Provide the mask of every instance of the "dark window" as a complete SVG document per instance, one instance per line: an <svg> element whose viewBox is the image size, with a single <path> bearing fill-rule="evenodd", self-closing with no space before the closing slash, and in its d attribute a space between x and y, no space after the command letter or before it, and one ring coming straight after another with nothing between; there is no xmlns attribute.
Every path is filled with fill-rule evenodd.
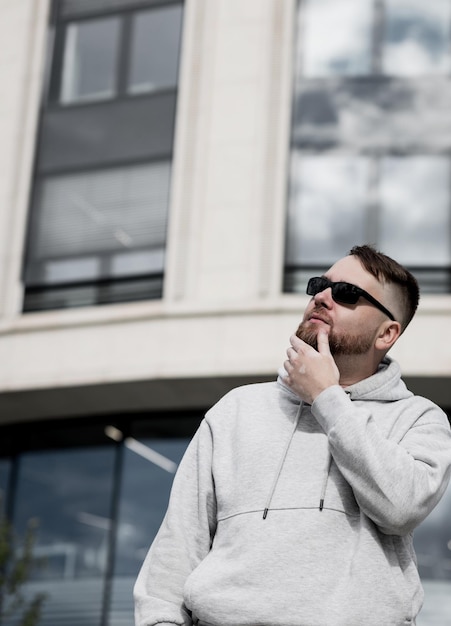
<svg viewBox="0 0 451 626"><path fill-rule="evenodd" d="M148 549L160 526L167 507L169 494L175 472L188 444L189 438L181 436L172 436L159 439L148 437L136 439L132 437L125 439L124 444L120 502L118 509L114 570L112 580L110 614L110 626L124 624L133 613L133 586Z"/></svg>
<svg viewBox="0 0 451 626"><path fill-rule="evenodd" d="M132 42L130 60L130 69L127 84L127 91L131 94L147 93L160 89L176 87L177 82L179 38L181 19L181 6L168 7L139 12L133 16L132 27Z"/></svg>
<svg viewBox="0 0 451 626"><path fill-rule="evenodd" d="M321 273L355 244L371 243L408 266L416 274L423 292L447 293L451 291L451 190L450 171L451 127L447 103L450 97L451 4L448 0L426 3L416 0L305 0L298 3L298 30L293 105L290 177L285 266L285 292L304 292L307 277L314 273Z"/></svg>
<svg viewBox="0 0 451 626"><path fill-rule="evenodd" d="M108 540L111 521L111 504L114 472L114 447L94 448L82 448L70 450L27 453L20 456L15 504L14 525L20 536L24 534L27 523L34 518L36 527L36 542L32 553L38 563L32 580L27 587L28 594L43 592L47 594L42 622L43 626L59 615L59 624L70 624L70 616L75 610L78 622L91 626L97 626L101 623L108 554Z"/></svg>
<svg viewBox="0 0 451 626"><path fill-rule="evenodd" d="M62 175L42 178L37 186L32 225L33 236L29 245L29 258L34 261L27 266L26 280L29 287L28 301L31 308L33 293L38 306L45 302L73 306L119 300L140 281L154 280L155 288L162 285L160 277L163 271L166 230L166 216L169 192L170 162L157 162L148 164ZM151 293L151 288L141 291L138 287L134 299L140 299ZM113 294L113 288L117 293L117 298ZM49 288L43 290L42 284ZM72 283L72 289L66 286ZM106 295L102 296L102 287ZM79 283L78 289L73 285Z"/></svg>
<svg viewBox="0 0 451 626"><path fill-rule="evenodd" d="M174 474L186 448L202 417L200 412L168 413L152 416L79 419L16 425L1 428L8 445L0 446L0 453L13 452L13 459L0 458L0 488L4 494L11 466L14 477L7 504L8 515L13 521L17 538L23 538L27 527L32 521L35 537L33 556L35 565L32 576L24 586L24 596L30 600L39 593L46 594L40 626L116 626L133 623L133 604L132 589L145 555L162 521L167 505Z"/></svg>
<svg viewBox="0 0 451 626"><path fill-rule="evenodd" d="M0 459L0 517L3 516L8 506L8 501L9 491L8 487L10 478L11 463L9 459Z"/></svg>
<svg viewBox="0 0 451 626"><path fill-rule="evenodd" d="M152 0L136 2L96 0L90 4L66 1L55 2L51 28L54 32L49 88L44 100L36 158L34 187L32 193L24 274L25 291L24 310L30 311L147 299L161 297L163 283L167 214L170 198L170 183L183 3L165 0L157 4Z"/></svg>
<svg viewBox="0 0 451 626"><path fill-rule="evenodd" d="M120 19L116 17L69 23L66 28L64 50L60 85L60 103L69 104L91 100L111 98L115 96L116 90L116 69L119 58Z"/></svg>

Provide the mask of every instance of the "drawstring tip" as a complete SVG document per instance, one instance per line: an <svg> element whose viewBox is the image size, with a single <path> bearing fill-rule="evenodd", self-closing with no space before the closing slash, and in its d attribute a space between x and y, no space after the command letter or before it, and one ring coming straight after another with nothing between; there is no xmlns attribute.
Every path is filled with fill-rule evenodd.
<svg viewBox="0 0 451 626"><path fill-rule="evenodd" d="M319 507L319 511L322 511L324 507L324 499L321 499L320 502Z"/></svg>
<svg viewBox="0 0 451 626"><path fill-rule="evenodd" d="M268 508L265 508L263 514L263 520L265 520L267 516L268 512Z"/></svg>

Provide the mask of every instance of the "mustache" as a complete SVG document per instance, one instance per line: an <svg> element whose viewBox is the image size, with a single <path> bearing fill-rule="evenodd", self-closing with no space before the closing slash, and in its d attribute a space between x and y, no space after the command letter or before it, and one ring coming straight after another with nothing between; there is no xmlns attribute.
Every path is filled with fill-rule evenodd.
<svg viewBox="0 0 451 626"><path fill-rule="evenodd" d="M315 307L309 314L307 320L305 321L308 321L313 317L317 318L330 325L332 320L328 314L323 307Z"/></svg>

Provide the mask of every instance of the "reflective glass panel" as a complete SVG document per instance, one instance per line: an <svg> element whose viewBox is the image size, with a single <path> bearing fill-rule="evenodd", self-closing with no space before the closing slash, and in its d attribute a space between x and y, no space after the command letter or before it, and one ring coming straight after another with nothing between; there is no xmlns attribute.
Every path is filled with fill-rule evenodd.
<svg viewBox="0 0 451 626"><path fill-rule="evenodd" d="M177 5L138 13L133 17L132 44L128 91L133 94L150 92L161 88L174 87L177 83L177 79L182 13L182 5Z"/></svg>
<svg viewBox="0 0 451 626"><path fill-rule="evenodd" d="M109 622L109 626L121 626L132 622L133 609L132 590L139 569L163 519L167 506L169 494L175 471L189 442L189 438L153 439L138 439L128 438L125 442L124 458L120 508L118 520L114 578L112 588L112 601Z"/></svg>
<svg viewBox="0 0 451 626"><path fill-rule="evenodd" d="M328 265L347 253L351 247L365 239L366 218L365 211L369 171L368 160L363 157L325 156L309 156L294 152L292 158L291 182L287 236L286 264L290 266L323 264Z"/></svg>
<svg viewBox="0 0 451 626"><path fill-rule="evenodd" d="M404 264L414 266L448 266L451 259L449 202L449 162L447 158L435 156L398 157L391 157L383 159L381 167L380 194L380 228L378 244L382 250Z"/></svg>
<svg viewBox="0 0 451 626"><path fill-rule="evenodd" d="M425 592L425 598L424 605L417 622L418 626L449 626L451 616L451 487L449 487L442 500L427 519L416 530L414 534L414 542L418 560L418 565Z"/></svg>
<svg viewBox="0 0 451 626"><path fill-rule="evenodd" d="M383 54L383 72L388 74L405 76L448 72L450 67L450 53L449 46L451 19L451 5L449 0L436 0L429 2L422 0L385 0L386 13L385 18L385 30Z"/></svg>
<svg viewBox="0 0 451 626"><path fill-rule="evenodd" d="M66 33L61 84L61 101L66 104L84 101L103 99L113 97L115 93L117 62L120 28L120 20L116 17L107 18L69 24Z"/></svg>
<svg viewBox="0 0 451 626"><path fill-rule="evenodd" d="M46 178L39 184L36 207L33 216L33 236L30 240L30 254L33 261L27 265L27 284L60 284L93 279L154 273L162 271L165 245L170 173L170 164L166 162L156 163L70 174Z"/></svg>
<svg viewBox="0 0 451 626"><path fill-rule="evenodd" d="M306 76L355 75L366 75L371 73L373 0L307 0L299 4L298 53L298 65L301 69L301 73Z"/></svg>
<svg viewBox="0 0 451 626"><path fill-rule="evenodd" d="M34 580L28 584L26 590L29 595L43 591L47 594L40 626L97 626L101 623L104 583L108 554L114 458L114 447L88 448L24 454L20 460L15 509L14 524L21 535L29 520L34 519L38 522L34 555L42 564L35 571Z"/></svg>
<svg viewBox="0 0 451 626"><path fill-rule="evenodd" d="M11 462L7 459L0 459L0 517L5 511L5 507L8 495L7 491L10 472Z"/></svg>

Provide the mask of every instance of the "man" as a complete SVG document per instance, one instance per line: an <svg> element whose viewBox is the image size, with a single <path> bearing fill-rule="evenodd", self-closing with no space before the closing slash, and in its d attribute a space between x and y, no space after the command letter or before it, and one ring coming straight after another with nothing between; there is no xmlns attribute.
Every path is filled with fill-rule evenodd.
<svg viewBox="0 0 451 626"><path fill-rule="evenodd" d="M283 375L277 382L245 386L228 393L207 414L188 449L176 475L166 517L144 563L135 586L136 625L279 626L413 626L423 598L412 546L412 531L432 510L446 489L451 467L451 435L447 418L436 405L409 392L401 380L399 366L386 355L410 321L418 305L418 286L413 276L395 261L367 246L359 246L331 267L324 276L309 280L307 292L312 298L287 354Z"/></svg>

